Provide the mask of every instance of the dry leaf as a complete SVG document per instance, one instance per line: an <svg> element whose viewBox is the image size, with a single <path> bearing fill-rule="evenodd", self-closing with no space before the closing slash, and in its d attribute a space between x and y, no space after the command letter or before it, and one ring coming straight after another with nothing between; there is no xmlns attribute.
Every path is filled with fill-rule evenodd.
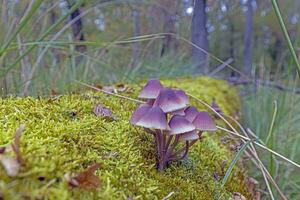
<svg viewBox="0 0 300 200"><path fill-rule="evenodd" d="M105 91L108 92L117 94L118 93L126 92L130 91L130 87L129 89L126 85L122 84L118 84L116 85L112 85L106 86L96 85L96 87Z"/></svg>
<svg viewBox="0 0 300 200"><path fill-rule="evenodd" d="M69 177L71 176L69 174L65 174L65 177L68 182L72 187L76 187L88 190L94 189L100 186L101 182L100 178L98 176L94 175L94 173L97 169L101 168L101 164L97 163L88 168L84 171L73 177Z"/></svg>
<svg viewBox="0 0 300 200"><path fill-rule="evenodd" d="M21 135L25 129L25 125L21 124L23 125L20 125L16 132L15 137L14 143L12 145L13 150L15 153L17 157L17 161L21 164L24 164L24 161L21 155L20 148L20 141Z"/></svg>
<svg viewBox="0 0 300 200"><path fill-rule="evenodd" d="M256 189L258 186L259 182L253 178L252 177L248 177L250 178L247 178L247 187L250 194L252 194L255 200L259 200L261 199L261 195L259 191L256 190Z"/></svg>
<svg viewBox="0 0 300 200"><path fill-rule="evenodd" d="M0 161L2 164L8 176L13 177L17 175L19 171L20 167L20 163L18 162L17 158L13 157L10 157L1 155L0 157Z"/></svg>
<svg viewBox="0 0 300 200"><path fill-rule="evenodd" d="M247 200L243 195L237 192L234 192L233 195L232 199L235 200Z"/></svg>
<svg viewBox="0 0 300 200"><path fill-rule="evenodd" d="M23 125L20 125L16 132L15 136L14 143L6 146L7 147L1 147L0 152L0 161L2 164L8 176L9 176L13 177L17 175L20 169L20 165L25 163L21 155L20 148L20 138L22 133L25 129L25 125L21 124ZM7 152L14 151L15 155L15 157L9 156L6 155Z"/></svg>
<svg viewBox="0 0 300 200"><path fill-rule="evenodd" d="M112 93L118 93L116 88L113 86L104 86L103 85L102 90Z"/></svg>
<svg viewBox="0 0 300 200"><path fill-rule="evenodd" d="M94 113L98 116L103 117L107 119L117 120L117 118L112 112L109 108L105 107L103 104L99 104L95 106L93 110Z"/></svg>

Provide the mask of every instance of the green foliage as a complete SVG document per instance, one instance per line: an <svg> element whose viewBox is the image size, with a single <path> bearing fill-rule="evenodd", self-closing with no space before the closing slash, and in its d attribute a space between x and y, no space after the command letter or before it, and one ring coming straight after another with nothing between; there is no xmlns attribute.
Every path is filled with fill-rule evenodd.
<svg viewBox="0 0 300 200"><path fill-rule="evenodd" d="M244 172L236 165L233 170L233 174L223 189L220 181L215 180L213 174L218 173L221 179L224 170L223 162L226 170L232 158L231 152L220 142L219 137L222 133L206 135L203 141L197 143L192 149L188 158L178 163L173 163L164 173L158 172L155 166L155 154L151 136L144 131L131 125L129 121L132 111L136 108L137 104L100 93L90 91L79 94L67 95L56 98L21 98L11 97L0 100L0 145L4 145L12 141L16 129L21 123L26 124L26 129L21 138L21 151L26 162L19 175L15 178L8 178L1 165L0 176L0 191L9 199L33 198L52 199L126 199L130 198L137 199L161 199L174 191L171 199L185 199L189 197L193 199L228 199L234 191L249 197L244 182ZM167 80L163 81L164 85L181 88L210 103L214 97L224 113L229 114L239 110L239 101L236 91L224 82L208 78L199 78L197 79L180 79L173 81ZM69 172L73 173L81 171L95 162L103 163L103 168L95 172L102 179L102 186L94 191L85 191L68 186L63 177L65 173ZM101 103L108 107L120 118L116 121L108 121L102 118L96 117L92 110L97 103ZM132 97L136 97L143 84L138 85L130 85L131 92L123 93ZM43 176L46 180L38 179Z"/></svg>

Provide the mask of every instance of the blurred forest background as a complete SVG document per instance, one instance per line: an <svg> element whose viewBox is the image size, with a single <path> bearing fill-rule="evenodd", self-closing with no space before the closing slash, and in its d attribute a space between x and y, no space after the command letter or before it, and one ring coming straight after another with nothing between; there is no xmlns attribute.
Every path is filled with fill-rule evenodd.
<svg viewBox="0 0 300 200"><path fill-rule="evenodd" d="M300 122L299 110L300 92L296 66L293 60L270 0L116 0L1 0L0 39L1 43L0 56L0 95L35 96L68 93L81 87L74 80L105 85L123 82L131 82L154 77L166 78L170 77L206 75L227 80L240 88L243 107L242 120L245 127L250 127L256 135L270 147L292 159L299 162ZM261 152L268 168L282 190L294 199L300 199L300 176L294 167L276 159L265 152ZM300 34L300 0L280 0L278 3L298 58L300 54L299 44ZM261 175L257 170L253 170L254 176L261 180Z"/></svg>

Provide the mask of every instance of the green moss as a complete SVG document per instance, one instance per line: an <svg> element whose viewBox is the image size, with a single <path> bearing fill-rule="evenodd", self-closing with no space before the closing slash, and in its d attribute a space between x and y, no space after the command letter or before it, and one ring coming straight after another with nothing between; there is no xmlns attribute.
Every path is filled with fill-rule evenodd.
<svg viewBox="0 0 300 200"><path fill-rule="evenodd" d="M12 141L15 131L20 124L26 124L26 129L21 139L21 150L26 162L17 178L8 178L5 172L0 166L0 189L8 199L19 199L25 197L43 199L116 199L161 199L173 191L172 199L228 199L233 192L239 192L247 196L243 172L236 167L232 177L225 188L221 188L220 181L215 180L213 175L216 171L222 179L222 163L231 161L232 155L219 141L217 134L210 135L193 147L188 158L178 163L174 163L163 173L158 172L155 167L155 156L152 137L140 129L131 125L128 121L132 112L137 107L135 103L100 93L90 91L82 94L63 96L57 99L13 98L1 99L0 104L0 145L4 145ZM236 91L224 82L208 78L200 78L196 79L180 79L173 81L167 80L163 81L165 85L181 88L208 102L214 97L225 113L232 113L239 109L239 101ZM103 168L96 171L102 181L102 186L94 191L87 191L69 187L63 177L65 173L70 172L75 173L82 170L95 162L103 163ZM107 106L120 118L116 121L109 121L95 116L92 110L97 103L101 103ZM123 93L135 98L143 85L130 86L132 92ZM38 177L43 177L46 179L41 181Z"/></svg>

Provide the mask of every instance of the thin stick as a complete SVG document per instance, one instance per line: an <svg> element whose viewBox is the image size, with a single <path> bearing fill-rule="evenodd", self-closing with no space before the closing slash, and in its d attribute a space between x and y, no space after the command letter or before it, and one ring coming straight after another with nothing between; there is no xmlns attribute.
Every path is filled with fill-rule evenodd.
<svg viewBox="0 0 300 200"><path fill-rule="evenodd" d="M262 148L279 157L289 163L294 165L295 166L300 169L300 165L289 159L267 147L266 147L263 145L257 142L253 141L253 143ZM229 130L225 128L218 126L216 127L219 129L225 131L231 134L241 138L248 141L251 140L251 139L237 133Z"/></svg>
<svg viewBox="0 0 300 200"><path fill-rule="evenodd" d="M138 103L146 103L146 102L132 98L121 95L107 91L104 90L90 85L79 81L77 80L73 80L76 82L82 85L95 90L102 92L106 94L107 94L121 98L132 101Z"/></svg>
<svg viewBox="0 0 300 200"><path fill-rule="evenodd" d="M254 159L251 159L252 161L261 171L267 187L269 191L271 198L274 199L271 188L270 188L268 180L266 179L267 177L276 189L280 195L283 200L287 200L287 198L283 193L277 184L260 159L254 146L253 143L250 143L250 147L248 148L251 154L250 155L247 151L246 154L250 157L254 157ZM243 126L236 120L232 117L228 115L224 115L229 118L238 125L244 135L250 138L248 134L245 130ZM244 139L243 141L245 142ZM252 134L254 134L253 132ZM256 136L255 138L257 138Z"/></svg>
<svg viewBox="0 0 300 200"><path fill-rule="evenodd" d="M244 139L248 141L251 140L251 139L242 135L240 135L236 129L220 114L216 111L208 104L196 97L192 95L187 93L187 95L194 99L211 110L227 124L233 131L227 129L219 126L216 127L219 129L225 131L231 134ZM275 155L281 158L287 162L294 165L295 166L300 169L300 165L289 159L267 147L257 142L253 141L253 143Z"/></svg>

